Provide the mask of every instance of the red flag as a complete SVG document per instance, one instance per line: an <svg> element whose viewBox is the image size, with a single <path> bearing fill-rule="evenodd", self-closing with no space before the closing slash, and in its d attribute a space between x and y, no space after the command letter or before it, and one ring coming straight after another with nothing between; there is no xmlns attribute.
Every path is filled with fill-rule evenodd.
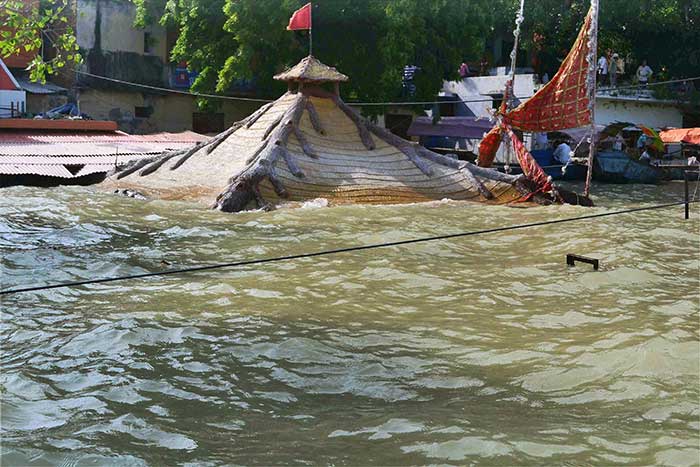
<svg viewBox="0 0 700 467"><path fill-rule="evenodd" d="M286 29L289 30L309 30L312 28L311 15L311 10L312 4L308 3L302 7L294 12L289 21L289 23Z"/></svg>

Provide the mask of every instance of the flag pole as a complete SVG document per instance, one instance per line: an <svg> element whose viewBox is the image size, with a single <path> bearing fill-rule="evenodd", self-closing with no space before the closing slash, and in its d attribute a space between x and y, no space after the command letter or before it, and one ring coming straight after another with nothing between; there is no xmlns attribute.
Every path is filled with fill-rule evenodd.
<svg viewBox="0 0 700 467"><path fill-rule="evenodd" d="M596 135L595 114L595 107L597 80L597 42L598 26L599 0L591 0L591 7L592 11L591 20L589 46L589 75L588 79L589 89L589 100L591 124L591 131L586 179L584 189L584 196L589 196L596 145L595 139Z"/></svg>
<svg viewBox="0 0 700 467"><path fill-rule="evenodd" d="M312 47L313 43L312 30L313 30L312 26L313 10L313 5L311 1L310 3L309 16L309 55L312 56Z"/></svg>

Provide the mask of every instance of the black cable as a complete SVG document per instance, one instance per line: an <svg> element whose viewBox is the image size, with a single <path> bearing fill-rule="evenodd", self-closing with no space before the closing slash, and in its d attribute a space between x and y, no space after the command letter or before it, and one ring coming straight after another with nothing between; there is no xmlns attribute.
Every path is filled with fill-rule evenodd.
<svg viewBox="0 0 700 467"><path fill-rule="evenodd" d="M466 232L419 238L385 243L365 245L276 257L240 261L236 262L199 266L146 273L69 282L40 286L4 290L0 291L0 295L10 295L25 292L36 291L126 280L151 277L162 276L217 269L269 263L358 251L411 244L506 231L590 219L650 210L662 209L675 206L684 205L685 201L611 212L547 221L538 222ZM689 203L700 202L700 200L693 200Z"/></svg>

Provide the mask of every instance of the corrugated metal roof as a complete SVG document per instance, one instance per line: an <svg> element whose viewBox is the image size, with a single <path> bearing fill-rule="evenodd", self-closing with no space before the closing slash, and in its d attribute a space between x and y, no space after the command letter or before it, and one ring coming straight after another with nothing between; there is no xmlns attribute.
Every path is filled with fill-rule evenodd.
<svg viewBox="0 0 700 467"><path fill-rule="evenodd" d="M169 150L185 148L193 143L161 142L146 143L112 142L110 143L63 143L41 144L0 144L0 158L7 156L53 156L57 157L70 156L77 156L90 157L108 155L114 156L121 154L154 154Z"/></svg>
<svg viewBox="0 0 700 467"><path fill-rule="evenodd" d="M130 135L120 132L98 133L31 132L13 131L0 132L0 174L10 175L25 174L43 175L64 178L71 178L111 170L116 164L121 165L135 159L152 156L166 151L186 148L197 142L206 140L206 137L193 132L173 133L161 133L149 135ZM64 166L84 166L75 175Z"/></svg>
<svg viewBox="0 0 700 467"><path fill-rule="evenodd" d="M0 174L5 175L39 175L64 178L73 178L74 176L71 172L62 165L24 165L2 164L0 162Z"/></svg>
<svg viewBox="0 0 700 467"><path fill-rule="evenodd" d="M33 82L27 79L23 78L17 78L17 81L20 87L27 92L34 94L56 94L60 93L67 92L67 89L57 85L50 82L46 82L45 84Z"/></svg>

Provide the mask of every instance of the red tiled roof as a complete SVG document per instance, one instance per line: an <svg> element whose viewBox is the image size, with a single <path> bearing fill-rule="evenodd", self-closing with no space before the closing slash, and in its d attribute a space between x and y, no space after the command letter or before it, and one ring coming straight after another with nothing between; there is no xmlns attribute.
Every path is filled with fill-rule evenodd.
<svg viewBox="0 0 700 467"><path fill-rule="evenodd" d="M30 174L69 178L100 172L107 172L116 165L124 164L131 160L158 154L164 151L186 148L200 141L205 141L208 137L189 131L178 133L160 133L148 135L131 135L121 132L84 132L86 133L7 130L0 130L0 174L12 175L17 174ZM65 167L79 165L84 165L75 175Z"/></svg>

